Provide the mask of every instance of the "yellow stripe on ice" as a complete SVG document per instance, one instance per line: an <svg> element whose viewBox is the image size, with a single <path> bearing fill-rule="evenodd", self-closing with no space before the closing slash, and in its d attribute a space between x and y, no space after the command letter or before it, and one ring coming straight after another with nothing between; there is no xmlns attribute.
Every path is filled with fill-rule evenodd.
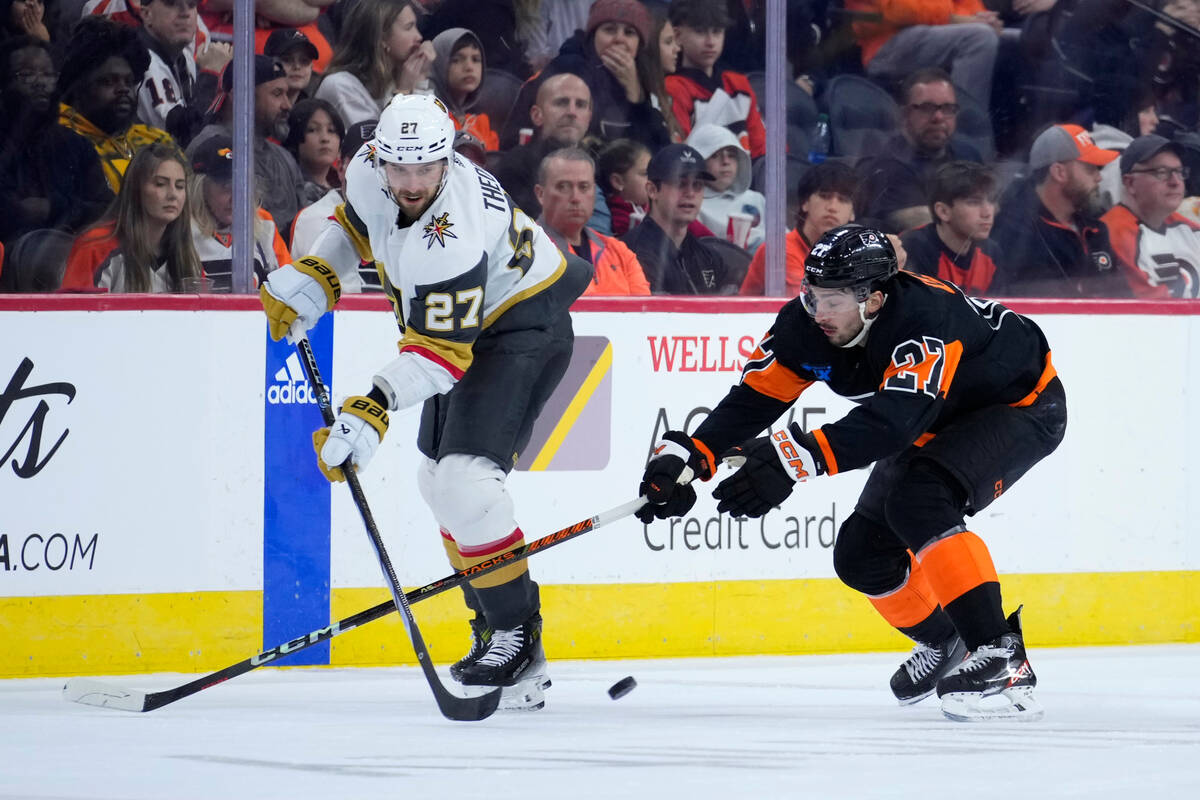
<svg viewBox="0 0 1200 800"><path fill-rule="evenodd" d="M602 380L611 368L613 358L612 343L608 342L578 391L552 431L543 447L530 466L529 471L543 471L547 469Z"/></svg>

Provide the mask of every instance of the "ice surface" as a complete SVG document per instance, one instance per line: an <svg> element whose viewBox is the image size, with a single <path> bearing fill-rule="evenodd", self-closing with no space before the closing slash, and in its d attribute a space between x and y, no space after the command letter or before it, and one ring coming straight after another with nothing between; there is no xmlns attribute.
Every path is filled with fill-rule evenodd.
<svg viewBox="0 0 1200 800"><path fill-rule="evenodd" d="M427 800L431 798L722 798L1100 798L1141 799L1200 797L1200 645L1030 650L1047 716L1041 722L960 724L944 720L934 699L903 709L892 700L886 681L903 654L639 661L550 662L554 682L545 711L501 714L479 724L443 720L416 669L262 669L153 712L137 714L64 702L59 679L0 681L0 797L45 800L188 800L203 798L375 798ZM192 676L159 674L111 678L119 686L152 690L180 685ZM626 674L636 676L638 687L619 701L609 699L606 688Z"/></svg>

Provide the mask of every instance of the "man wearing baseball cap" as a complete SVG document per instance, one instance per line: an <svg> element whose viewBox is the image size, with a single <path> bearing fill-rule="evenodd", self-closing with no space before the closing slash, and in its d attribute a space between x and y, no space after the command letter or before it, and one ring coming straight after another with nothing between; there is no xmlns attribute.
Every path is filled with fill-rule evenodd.
<svg viewBox="0 0 1200 800"><path fill-rule="evenodd" d="M1122 193L1120 203L1105 213L1102 219L1109 229L1116 261L1136 296L1154 298L1200 298L1200 227L1178 213L1189 172L1183 162L1181 146L1161 136L1151 134L1138 137L1129 144L1121 156Z"/></svg>
<svg viewBox="0 0 1200 800"><path fill-rule="evenodd" d="M992 291L1003 296L1088 297L1125 297L1131 292L1113 261L1107 227L1098 219L1100 168L1118 157L1119 153L1098 148L1087 131L1076 125L1065 124L1048 127L1032 143L1029 165L1031 176L1010 189L1002 202L992 236L1004 250Z"/></svg>
<svg viewBox="0 0 1200 800"><path fill-rule="evenodd" d="M727 267L719 252L698 239L688 229L698 216L703 201L705 182L714 180L699 152L685 144L671 144L654 154L647 167L649 208L645 219L622 238L641 263L652 292L656 294L735 294L743 276Z"/></svg>
<svg viewBox="0 0 1200 800"><path fill-rule="evenodd" d="M290 153L276 142L286 134L285 125L291 106L287 96L288 85L286 72L280 63L265 55L254 55L254 78L255 84L253 133L255 171L262 196L261 204L272 216L281 232L288 231L300 207L304 180L298 164ZM232 88L233 70L231 66L226 68L221 81L221 89L209 109L209 124L198 133L186 150L190 158L205 139L217 135L232 136L233 103L229 99Z"/></svg>

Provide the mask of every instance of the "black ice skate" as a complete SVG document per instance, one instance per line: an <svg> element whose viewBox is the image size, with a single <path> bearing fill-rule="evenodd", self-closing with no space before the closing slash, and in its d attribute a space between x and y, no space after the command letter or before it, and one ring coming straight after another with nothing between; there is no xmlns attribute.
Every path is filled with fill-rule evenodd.
<svg viewBox="0 0 1200 800"><path fill-rule="evenodd" d="M956 721L978 721L992 719L1012 719L1026 721L1040 719L1044 712L1032 694L1037 679L1027 659L1020 622L1020 607L1007 620L1010 631L976 649L962 662L952 669L938 682L937 692L942 701L942 710L947 717Z"/></svg>
<svg viewBox="0 0 1200 800"><path fill-rule="evenodd" d="M460 682L466 686L498 686L504 688L499 708L506 710L538 710L544 706L544 690L551 685L541 640L542 620L538 613L516 628L493 630L484 653L461 671Z"/></svg>
<svg viewBox="0 0 1200 800"><path fill-rule="evenodd" d="M936 690L939 680L948 672L962 661L966 655L965 643L955 632L951 637L936 645L918 643L907 660L903 662L893 675L890 682L891 690L901 705L915 704L929 696Z"/></svg>
<svg viewBox="0 0 1200 800"><path fill-rule="evenodd" d="M461 659L449 667L449 674L455 681L462 682L462 675L464 670L476 662L486 651L492 635L492 630L483 617L477 614L470 622L471 632L471 646L469 652Z"/></svg>

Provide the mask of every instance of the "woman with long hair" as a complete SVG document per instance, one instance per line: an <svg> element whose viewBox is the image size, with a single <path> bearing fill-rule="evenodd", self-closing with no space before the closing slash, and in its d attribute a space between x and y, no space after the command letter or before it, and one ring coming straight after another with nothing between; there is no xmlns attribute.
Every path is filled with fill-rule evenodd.
<svg viewBox="0 0 1200 800"><path fill-rule="evenodd" d="M663 8L656 5L651 10L653 25L647 44L646 59L649 85L652 93L652 100L666 122L672 142L681 142L686 138L672 110L672 99L665 87L665 77L677 71L681 49L673 27Z"/></svg>
<svg viewBox="0 0 1200 800"><path fill-rule="evenodd" d="M312 204L340 185L336 167L341 143L346 131L344 123L336 109L328 101L317 99L308 99L299 101L290 111L288 121L288 136L282 144L297 161L305 180L301 196L301 208Z"/></svg>
<svg viewBox="0 0 1200 800"><path fill-rule="evenodd" d="M112 292L137 293L181 292L189 288L188 279L200 277L200 267L190 232L191 205L188 192L188 167L183 153L172 144L154 143L141 148L130 162L118 194L106 217L78 237L69 255L63 289L107 289Z"/></svg>
<svg viewBox="0 0 1200 800"><path fill-rule="evenodd" d="M329 67L314 96L329 101L337 110L346 126L368 119L377 119L393 95L418 93L425 90L434 55L432 44L424 41L417 26L418 6L411 0L360 0L347 12Z"/></svg>

